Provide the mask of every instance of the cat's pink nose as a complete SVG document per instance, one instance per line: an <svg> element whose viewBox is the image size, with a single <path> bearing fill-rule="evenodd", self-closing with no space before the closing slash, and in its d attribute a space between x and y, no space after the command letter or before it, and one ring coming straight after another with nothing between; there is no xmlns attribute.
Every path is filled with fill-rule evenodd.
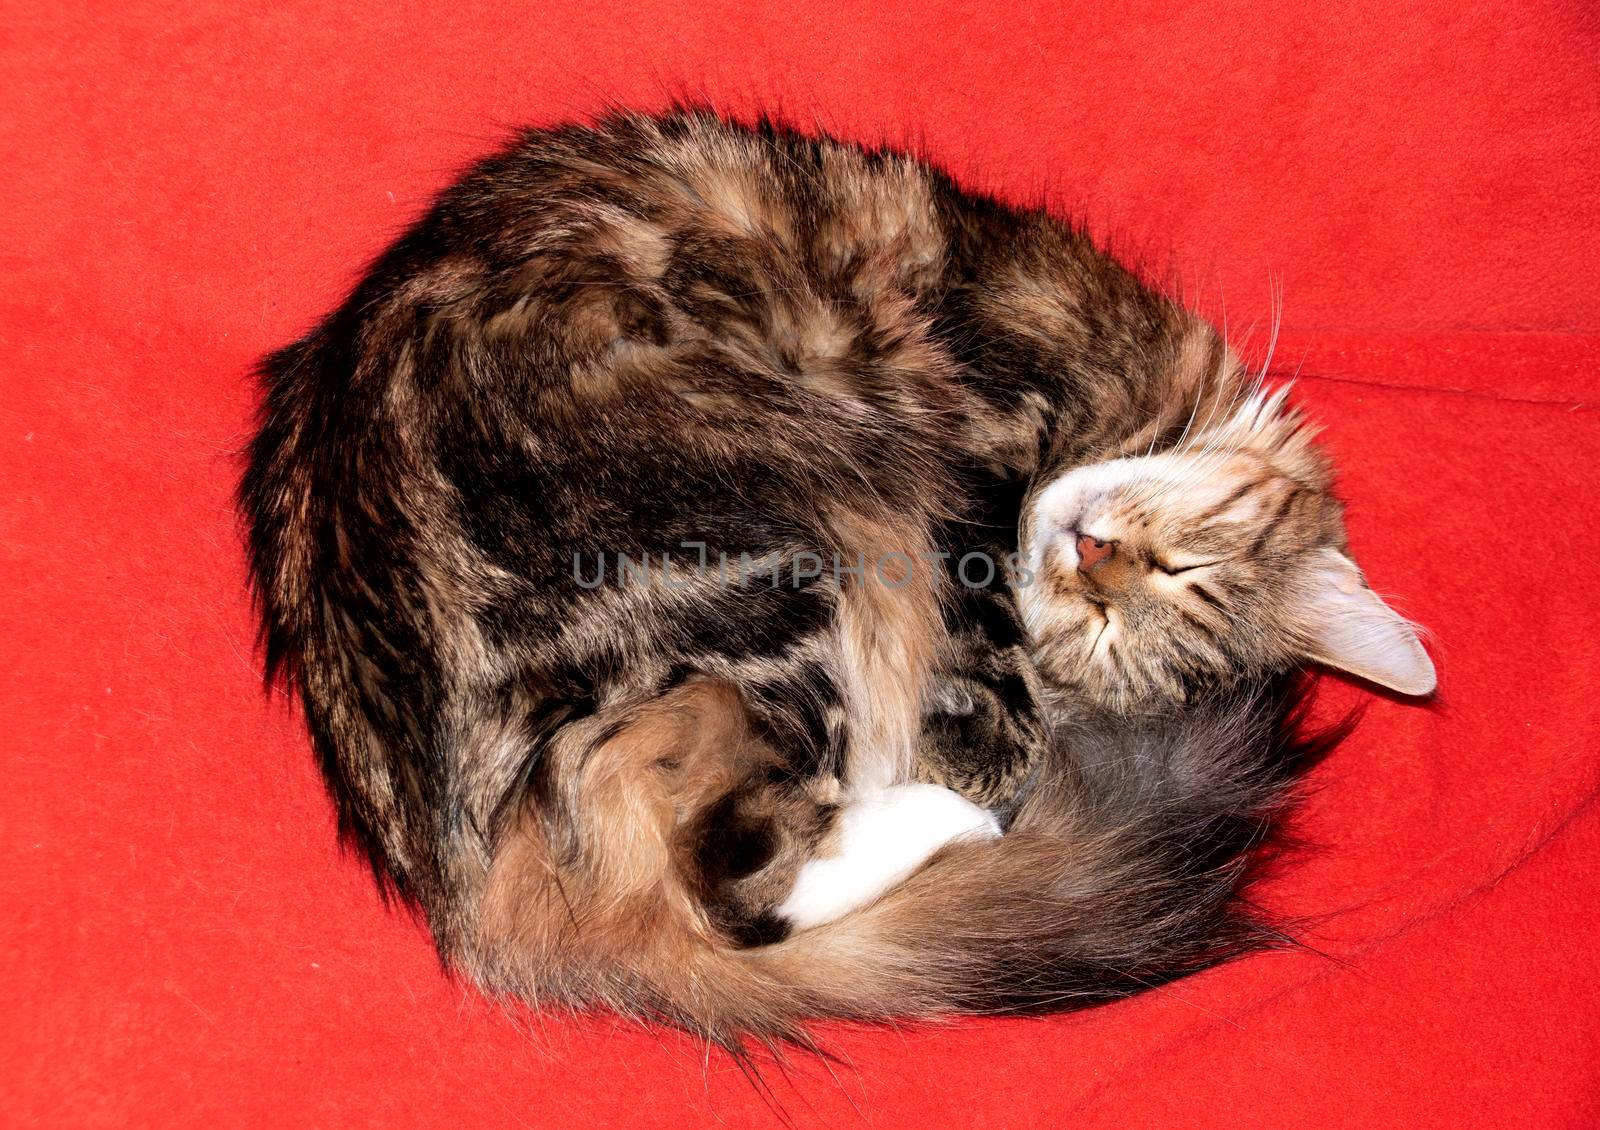
<svg viewBox="0 0 1600 1130"><path fill-rule="evenodd" d="M1115 554L1116 541L1102 541L1085 534L1078 534L1076 541L1076 549L1079 560L1078 569L1087 574L1097 566Z"/></svg>

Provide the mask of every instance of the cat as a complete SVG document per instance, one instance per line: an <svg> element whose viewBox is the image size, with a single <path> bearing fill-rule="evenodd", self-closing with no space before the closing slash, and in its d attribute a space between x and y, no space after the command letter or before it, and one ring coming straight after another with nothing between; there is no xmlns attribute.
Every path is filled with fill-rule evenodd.
<svg viewBox="0 0 1600 1130"><path fill-rule="evenodd" d="M1251 379L1212 327L1136 278L1062 221L965 192L943 173L903 155L689 111L529 131L466 173L374 264L336 312L263 364L264 404L240 489L269 679L294 684L343 826L385 888L422 907L442 958L491 992L664 1020L738 1048L742 1037L802 1039L806 1019L1054 1007L1107 998L1215 962L1261 937L1232 900L1245 855L1302 754L1294 668L1315 660L1414 690L1427 657L1344 557L1342 527L1315 450L1278 400L1249 397ZM918 781L1006 824L1005 835L957 838L804 924L781 915L802 867L826 861L863 809ZM1248 551L1201 582L1183 573L1227 538L1184 544L1161 516L1207 512ZM952 571L997 530L1040 584L998 575L971 589ZM972 687L994 708L964 716L970 742L938 741L939 687ZM1326 640L1317 627L1335 612L1352 626ZM1114 635L1086 643L1093 608ZM1377 631L1395 647L1349 646ZM1265 503L1289 494L1281 524Z"/></svg>

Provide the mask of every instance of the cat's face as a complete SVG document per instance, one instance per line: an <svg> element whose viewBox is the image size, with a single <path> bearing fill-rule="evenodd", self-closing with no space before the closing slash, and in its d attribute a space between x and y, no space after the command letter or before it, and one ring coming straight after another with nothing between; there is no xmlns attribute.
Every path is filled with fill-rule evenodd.
<svg viewBox="0 0 1600 1130"><path fill-rule="evenodd" d="M1056 478L1036 496L1028 511L1024 533L1030 577L1019 578L1018 595L1044 677L1121 709L1156 700L1184 700L1195 690L1319 661L1408 694L1426 694L1434 688L1434 671L1412 628L1373 594L1344 550L1343 510L1329 491L1330 468L1281 396L1255 397L1219 427L1202 430L1171 451L1083 466Z"/></svg>

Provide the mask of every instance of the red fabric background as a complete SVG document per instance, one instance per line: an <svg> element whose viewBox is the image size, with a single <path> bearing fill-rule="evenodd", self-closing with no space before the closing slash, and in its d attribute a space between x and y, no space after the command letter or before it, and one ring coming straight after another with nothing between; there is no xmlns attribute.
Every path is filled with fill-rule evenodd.
<svg viewBox="0 0 1600 1130"><path fill-rule="evenodd" d="M0 1122L47 1125L770 1125L773 1108L843 1126L1597 1125L1600 989L1595 876L1600 695L1596 261L1600 253L1600 22L1586 0L1533 0L1509 15L1427 4L1096 3L1050 13L905 0L869 4L575 3L482 13L376 0L243 12L222 4L13 4L0 43L0 806ZM1278 349L1345 468L1354 543L1374 582L1435 632L1443 696L1431 710L1377 700L1357 736L1319 771L1300 828L1316 847L1267 891L1273 905L1309 917L1316 954L1259 957L1084 1016L830 1034L839 1064L797 1063L768 1099L691 1042L597 1020L509 1019L442 975L416 925L381 908L361 867L335 851L331 818L295 716L259 695L229 491L251 407L251 359L303 331L437 186L509 125L586 114L608 102L654 107L673 94L705 95L735 110L767 105L854 137L914 141L973 183L1078 210L1106 237L1157 264L1258 349L1278 291L1286 329Z"/></svg>

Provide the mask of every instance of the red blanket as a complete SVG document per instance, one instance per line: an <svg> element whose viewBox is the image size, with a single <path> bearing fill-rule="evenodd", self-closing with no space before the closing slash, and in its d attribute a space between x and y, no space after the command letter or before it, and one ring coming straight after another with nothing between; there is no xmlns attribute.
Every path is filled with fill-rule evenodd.
<svg viewBox="0 0 1600 1130"><path fill-rule="evenodd" d="M1600 530L1597 519L1600 209L1600 20L1587 0L1535 0L1515 6L1202 3L1052 11L897 0L776 6L712 0L425 10L405 0L244 12L232 4L56 5L11 3L0 52L0 756L0 1121L30 1125L772 1125L779 1109L798 1123L875 1126L1600 1125L1600 954L1594 862L1600 843ZM514 124L587 114L608 103L655 107L681 93L745 112L762 105L853 137L913 143L973 184L1079 212L1100 235L1172 278L1259 357L1278 294L1285 328L1276 350L1344 468L1354 547L1375 585L1432 630L1443 691L1431 709L1377 699L1357 735L1318 771L1297 829L1310 846L1262 894L1303 923L1309 952L1257 957L1085 1015L902 1031L830 1030L838 1060L767 1071L765 1092L689 1041L599 1020L508 1017L442 975L417 924L382 908L362 867L336 852L331 817L295 715L259 692L230 490L252 410L251 359L302 332L451 173ZM1335 684L1330 709L1364 696Z"/></svg>

